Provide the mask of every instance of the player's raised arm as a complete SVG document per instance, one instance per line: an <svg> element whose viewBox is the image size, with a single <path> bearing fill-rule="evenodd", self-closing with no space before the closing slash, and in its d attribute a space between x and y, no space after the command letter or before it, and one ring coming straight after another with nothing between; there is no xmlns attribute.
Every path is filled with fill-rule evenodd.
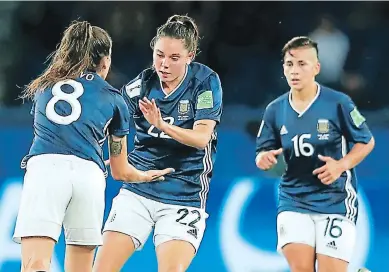
<svg viewBox="0 0 389 272"><path fill-rule="evenodd" d="M160 181L164 180L164 175L174 172L174 169L168 168L161 170L140 171L128 163L127 156L127 135L129 131L129 121L130 117L128 108L122 96L117 95L117 108L113 119L109 127L109 132L110 134L108 143L109 147L109 152L111 171L112 177L116 180L127 182L141 182Z"/></svg>
<svg viewBox="0 0 389 272"><path fill-rule="evenodd" d="M274 123L274 115L275 113L273 108L274 104L270 105L266 108L257 136L256 145L256 160L255 160L257 167L263 170L268 170L274 166L277 162L277 155L280 155L282 152L281 144L277 137L277 136L273 127Z"/></svg>
<svg viewBox="0 0 389 272"><path fill-rule="evenodd" d="M196 97L195 106L195 121L192 129L185 129L168 123L162 119L160 112L154 100L150 101L146 98L138 102L141 110L148 122L156 127L180 143L200 149L203 149L207 146L211 139L216 125L220 120L222 109L222 90L219 78L216 74L212 74L202 85L201 88Z"/></svg>

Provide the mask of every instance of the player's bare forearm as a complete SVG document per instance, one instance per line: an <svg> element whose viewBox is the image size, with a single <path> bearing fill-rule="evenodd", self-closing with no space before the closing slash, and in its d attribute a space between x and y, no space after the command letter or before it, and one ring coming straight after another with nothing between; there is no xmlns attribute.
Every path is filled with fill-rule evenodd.
<svg viewBox="0 0 389 272"><path fill-rule="evenodd" d="M119 137L110 135L108 139L109 151L111 171L112 176L115 180L126 181L126 182L133 181L138 181L140 175L140 171L128 163L127 158L127 141L126 137Z"/></svg>
<svg viewBox="0 0 389 272"><path fill-rule="evenodd" d="M161 127L161 130L172 138L181 143L199 149L204 149L210 141L216 124L216 122L212 120L199 120L194 123L193 129L187 129L181 128L177 126L168 124L167 122L164 122Z"/></svg>
<svg viewBox="0 0 389 272"><path fill-rule="evenodd" d="M356 143L348 154L339 161L343 163L345 170L347 170L351 169L355 167L373 150L375 143L375 141L373 137L372 137L368 144L360 143Z"/></svg>
<svg viewBox="0 0 389 272"><path fill-rule="evenodd" d="M164 175L174 172L174 169L168 168L161 170L140 171L128 162L127 157L127 141L126 137L109 136L108 143L109 141L109 148L111 172L112 176L116 180L121 181L129 183L148 182L153 181L160 181L164 179Z"/></svg>

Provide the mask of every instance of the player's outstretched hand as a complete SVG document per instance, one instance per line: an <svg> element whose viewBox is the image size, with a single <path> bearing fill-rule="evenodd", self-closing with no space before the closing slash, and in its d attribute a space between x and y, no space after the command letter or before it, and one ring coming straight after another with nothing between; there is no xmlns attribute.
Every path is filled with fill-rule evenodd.
<svg viewBox="0 0 389 272"><path fill-rule="evenodd" d="M163 181L165 180L164 176L175 171L175 169L171 168L167 168L163 170L157 170L141 171L140 181L142 182L146 182Z"/></svg>
<svg viewBox="0 0 389 272"><path fill-rule="evenodd" d="M283 151L282 148L280 148L276 150L272 150L259 153L256 158L256 166L262 170L266 170L264 171L271 169L276 163L277 165L277 160L276 156L280 155Z"/></svg>
<svg viewBox="0 0 389 272"><path fill-rule="evenodd" d="M161 127L164 121L163 121L160 110L157 106L154 99L151 101L144 97L143 99L139 100L139 106L146 120L152 125L159 129L161 129Z"/></svg>
<svg viewBox="0 0 389 272"><path fill-rule="evenodd" d="M327 156L318 155L318 158L325 163L322 167L318 168L313 171L313 175L317 175L318 179L324 184L329 185L336 181L345 170L346 170L344 164L341 162Z"/></svg>

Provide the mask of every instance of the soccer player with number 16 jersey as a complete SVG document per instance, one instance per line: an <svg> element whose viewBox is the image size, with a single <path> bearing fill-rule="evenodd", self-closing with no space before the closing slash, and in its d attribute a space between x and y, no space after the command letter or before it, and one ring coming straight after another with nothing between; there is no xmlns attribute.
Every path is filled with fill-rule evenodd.
<svg viewBox="0 0 389 272"><path fill-rule="evenodd" d="M357 185L355 168L374 148L374 139L368 128L365 119L359 112L355 105L347 95L328 88L315 82L315 76L320 72L320 64L318 60L318 48L315 42L306 37L296 37L288 42L283 49L284 74L291 90L267 105L257 137L256 164L262 170L270 170L281 158L282 153L286 164L286 169L279 186L279 198L277 222L278 248L286 257L292 272L303 271L315 271L315 262L317 259L319 271L346 272L356 240L356 223L358 212Z"/></svg>

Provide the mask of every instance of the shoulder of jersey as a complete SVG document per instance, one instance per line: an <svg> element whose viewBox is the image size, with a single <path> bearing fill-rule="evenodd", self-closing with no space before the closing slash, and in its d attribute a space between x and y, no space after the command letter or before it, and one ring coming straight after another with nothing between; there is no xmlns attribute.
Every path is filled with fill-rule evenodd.
<svg viewBox="0 0 389 272"><path fill-rule="evenodd" d="M348 95L339 91L338 91L322 85L320 85L321 90L319 91L323 94L323 98L330 100L332 102L337 103L341 101L349 100L350 99Z"/></svg>
<svg viewBox="0 0 389 272"><path fill-rule="evenodd" d="M216 72L212 70L212 69L205 65L197 62L192 62L190 65L192 76L194 77L201 82L208 78L210 75L215 74L216 74Z"/></svg>
<svg viewBox="0 0 389 272"><path fill-rule="evenodd" d="M95 79L98 85L102 89L112 92L120 94L120 91L111 85L105 80L100 77L95 75ZM88 80L83 78L79 78L79 80L83 80L84 82L88 82Z"/></svg>
<svg viewBox="0 0 389 272"><path fill-rule="evenodd" d="M266 109L269 109L275 107L284 101L289 99L289 92L287 92L283 94L269 103L266 107Z"/></svg>
<svg viewBox="0 0 389 272"><path fill-rule="evenodd" d="M119 94L120 94L120 90L117 89L111 85L107 82L106 81L106 85L105 88L109 91Z"/></svg>
<svg viewBox="0 0 389 272"><path fill-rule="evenodd" d="M124 86L125 91L127 95L131 98L138 96L140 96L141 88L144 83L147 82L152 79L152 77L156 75L155 71L153 69L149 68L144 70L136 77L136 78L132 80Z"/></svg>

